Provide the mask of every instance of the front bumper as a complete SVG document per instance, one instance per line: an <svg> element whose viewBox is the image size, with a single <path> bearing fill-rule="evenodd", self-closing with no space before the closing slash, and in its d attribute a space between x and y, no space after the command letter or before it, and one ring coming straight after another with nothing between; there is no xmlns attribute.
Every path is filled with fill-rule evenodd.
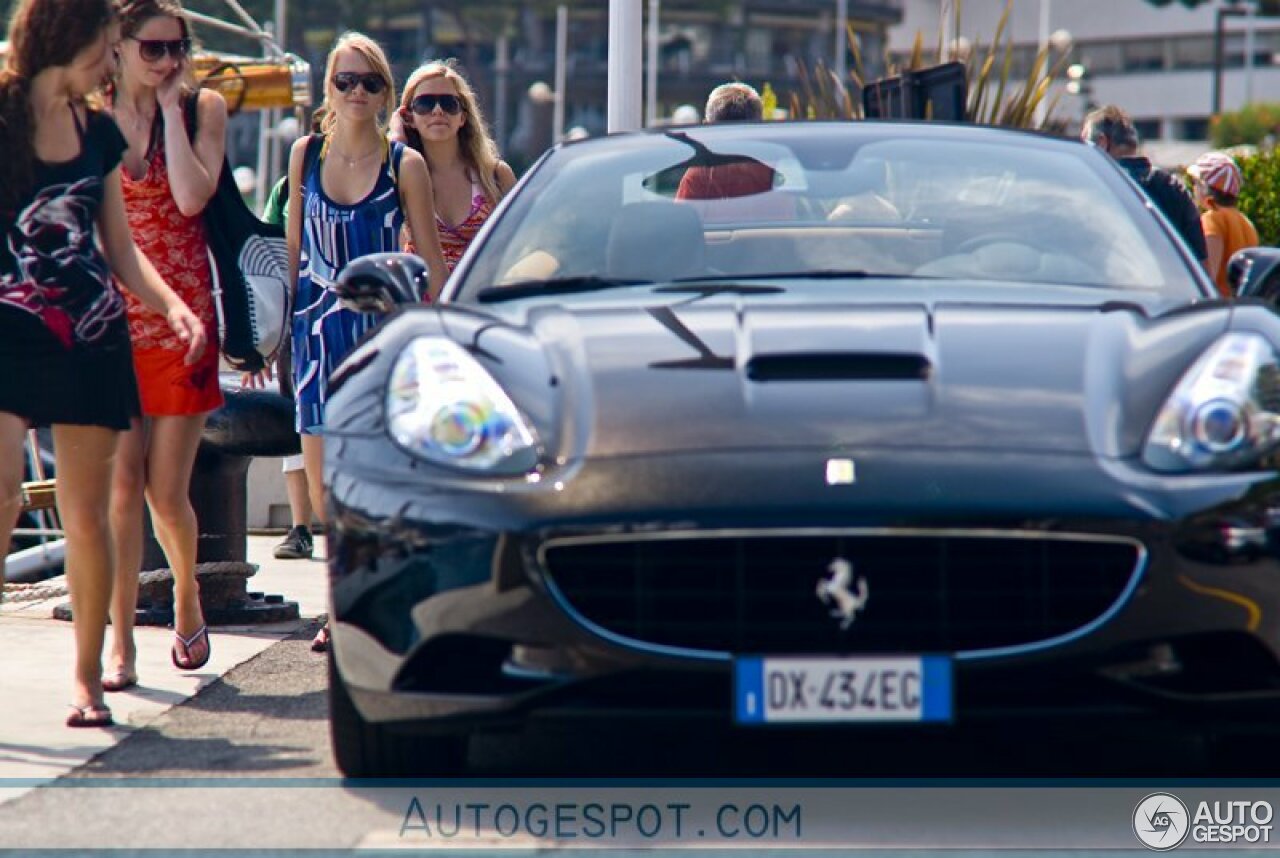
<svg viewBox="0 0 1280 858"><path fill-rule="evenodd" d="M1043 712L1141 711L1160 706L1213 709L1214 713L1275 713L1280 697L1280 576L1273 523L1280 496L1271 473L1171 479L1079 456L901 451L852 453L860 474L855 485L829 486L822 481L826 456L820 453L714 454L595 462L544 475L537 483L484 484L477 490L442 490L406 474L379 469L376 439L336 439L330 470L334 530L330 545L334 649L339 671L363 717L374 722L416 722L444 730L517 723L539 714L599 713L730 719L732 653L660 648L606 633L570 608L539 562L540 548L557 539L633 539L726 532L769 535L792 529L889 537L926 533L1050 536L1082 535L1138 545L1144 560L1109 608L1076 632L1033 647L955 653L956 720L1028 716ZM809 587L822 569L805 571Z"/></svg>

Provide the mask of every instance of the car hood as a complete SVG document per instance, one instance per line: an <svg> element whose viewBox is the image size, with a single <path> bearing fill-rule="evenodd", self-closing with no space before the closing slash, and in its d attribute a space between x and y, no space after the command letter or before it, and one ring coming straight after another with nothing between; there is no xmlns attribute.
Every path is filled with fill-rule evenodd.
<svg viewBox="0 0 1280 858"><path fill-rule="evenodd" d="M541 307L521 321L557 382L557 419L573 426L541 428L545 439L556 438L560 457L600 457L709 450L918 448L1041 451L1121 457L1136 454L1158 409L1185 370L1228 325L1229 310L1219 304L1192 306L1154 317L1140 306L1125 303L996 305L982 303L766 304L728 301L637 306ZM547 415L545 386L534 389L511 376L515 356L492 369L525 412ZM484 325L459 337L485 346Z"/></svg>

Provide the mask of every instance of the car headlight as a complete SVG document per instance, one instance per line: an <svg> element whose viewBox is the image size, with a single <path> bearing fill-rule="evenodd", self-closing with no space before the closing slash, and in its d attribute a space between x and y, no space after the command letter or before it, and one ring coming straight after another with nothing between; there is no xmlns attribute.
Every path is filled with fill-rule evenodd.
<svg viewBox="0 0 1280 858"><path fill-rule="evenodd" d="M1143 459L1148 465L1162 472L1180 472L1237 468L1258 463L1280 445L1280 357L1267 339L1252 333L1230 333L1217 340L1184 375L1160 411L1144 446Z"/></svg>
<svg viewBox="0 0 1280 858"><path fill-rule="evenodd" d="M408 343L394 364L385 400L387 428L395 443L413 455L438 464L491 473L523 473L537 465L537 437L508 396L488 372L458 344L442 337L421 337Z"/></svg>

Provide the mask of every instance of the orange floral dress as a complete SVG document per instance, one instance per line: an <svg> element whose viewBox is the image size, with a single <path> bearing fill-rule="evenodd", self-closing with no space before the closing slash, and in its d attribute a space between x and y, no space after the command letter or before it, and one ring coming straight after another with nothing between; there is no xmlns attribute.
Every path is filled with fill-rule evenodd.
<svg viewBox="0 0 1280 858"><path fill-rule="evenodd" d="M165 316L148 308L124 289L135 370L144 416L190 415L213 411L224 403L218 377L217 327L204 221L201 216L188 217L179 210L170 187L162 135L157 135L160 141L153 146L143 178L135 180L121 169L124 199L129 223L135 242L163 278L204 324L210 343L199 362L188 367L184 362L186 348L171 331Z"/></svg>

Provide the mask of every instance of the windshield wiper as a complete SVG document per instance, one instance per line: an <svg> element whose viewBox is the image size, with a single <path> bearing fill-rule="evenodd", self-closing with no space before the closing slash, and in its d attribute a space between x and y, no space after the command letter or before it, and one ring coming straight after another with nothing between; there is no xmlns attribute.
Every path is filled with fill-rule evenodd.
<svg viewBox="0 0 1280 858"><path fill-rule="evenodd" d="M907 275L872 272L859 269L844 270L834 269L815 269L813 270L757 273L705 275L675 279L672 283L720 283L731 284L736 282L778 279L854 279L877 278L901 279L913 277L913 275Z"/></svg>
<svg viewBox="0 0 1280 858"><path fill-rule="evenodd" d="M580 293L604 290L614 288L644 285L653 285L653 281L638 279L608 278L590 275L553 279L521 282L508 285L487 287L477 291L476 300L482 303L493 303L534 296Z"/></svg>
<svg viewBox="0 0 1280 858"><path fill-rule="evenodd" d="M785 293L785 289L779 286L743 284L731 282L721 282L728 278L719 277L715 282L698 282L690 280L679 280L669 285L655 287L654 292L662 294L690 294L706 297L722 294L757 295Z"/></svg>

